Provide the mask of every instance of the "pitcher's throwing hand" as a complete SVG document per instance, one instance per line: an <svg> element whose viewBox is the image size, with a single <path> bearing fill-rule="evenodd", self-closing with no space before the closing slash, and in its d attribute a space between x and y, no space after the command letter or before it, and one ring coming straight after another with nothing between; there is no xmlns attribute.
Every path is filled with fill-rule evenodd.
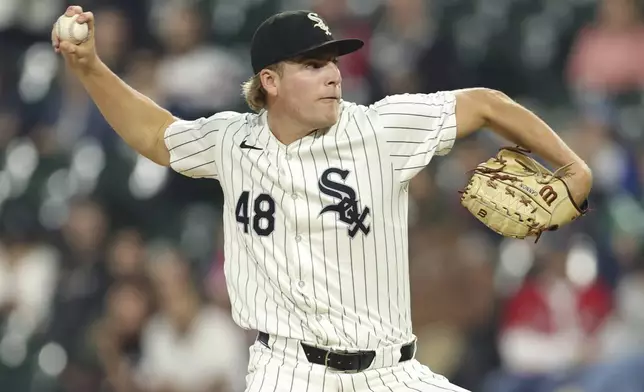
<svg viewBox="0 0 644 392"><path fill-rule="evenodd" d="M94 35L94 16L92 12L84 12L81 6L70 6L62 16L53 24L51 35L52 45L55 51L62 54L67 64L73 71L78 72L88 71L93 66L97 59L95 48ZM78 37L78 33L84 30L81 28L77 28L71 24L76 23L87 26L87 37ZM71 18L66 20L64 17ZM75 29L70 32L69 29Z"/></svg>

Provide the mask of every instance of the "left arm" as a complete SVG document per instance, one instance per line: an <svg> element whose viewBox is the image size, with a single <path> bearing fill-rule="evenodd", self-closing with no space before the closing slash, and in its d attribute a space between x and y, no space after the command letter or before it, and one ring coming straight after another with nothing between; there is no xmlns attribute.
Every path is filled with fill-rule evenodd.
<svg viewBox="0 0 644 392"><path fill-rule="evenodd" d="M586 163L573 151L562 140L548 125L532 112L517 103L502 92L483 88L456 90L456 110L457 138L466 137L481 128L488 128L506 139L535 153L557 167L572 164L569 168L567 181L574 200L580 205L586 198L592 185L592 174Z"/></svg>

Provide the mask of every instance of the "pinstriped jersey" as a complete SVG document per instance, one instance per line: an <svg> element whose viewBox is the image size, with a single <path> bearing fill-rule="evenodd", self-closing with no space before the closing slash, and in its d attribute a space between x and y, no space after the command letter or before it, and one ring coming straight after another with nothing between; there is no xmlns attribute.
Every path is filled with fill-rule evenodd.
<svg viewBox="0 0 644 392"><path fill-rule="evenodd" d="M371 349L412 340L408 259L408 182L437 155L444 155L452 148L456 135L455 96L451 91L431 94L406 94L389 96L369 106L341 102L338 123L327 129L317 130L287 146L281 143L267 126L267 112L249 113L224 112L193 121L178 120L166 130L165 138L173 170L190 177L218 179L224 195L225 276L235 322L242 327L338 349Z"/></svg>

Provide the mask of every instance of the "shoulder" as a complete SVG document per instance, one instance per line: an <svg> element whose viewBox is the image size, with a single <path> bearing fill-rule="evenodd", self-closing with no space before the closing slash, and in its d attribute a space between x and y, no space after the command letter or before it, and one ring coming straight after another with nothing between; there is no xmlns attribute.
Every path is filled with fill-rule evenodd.
<svg viewBox="0 0 644 392"><path fill-rule="evenodd" d="M342 101L341 106L341 111L352 114L380 114L389 110L401 109L409 108L409 106L416 107L432 107L439 108L456 102L456 91L440 91L433 93L408 93L389 95L385 96L370 104L360 104L348 101Z"/></svg>
<svg viewBox="0 0 644 392"><path fill-rule="evenodd" d="M370 107L378 109L385 106L394 105L415 104L428 105L441 105L447 102L455 101L456 91L439 91L432 93L407 93L388 95L373 103Z"/></svg>
<svg viewBox="0 0 644 392"><path fill-rule="evenodd" d="M205 116L195 119L184 119L176 117L174 122L166 129L165 134L166 139L172 136L191 131L197 132L202 131L206 132L219 130L231 124L239 122L245 121L250 114L231 111L222 111L207 117Z"/></svg>
<svg viewBox="0 0 644 392"><path fill-rule="evenodd" d="M402 94L388 95L368 105L354 105L353 110L360 111L366 115L375 116L390 116L415 114L430 117L433 115L438 116L446 111L453 111L456 104L456 91L440 91L433 93L406 93Z"/></svg>
<svg viewBox="0 0 644 392"><path fill-rule="evenodd" d="M353 111L362 113L363 117L385 128L410 129L439 130L450 122L456 111L456 91L441 91L434 93L410 93L389 95L367 106L358 105Z"/></svg>
<svg viewBox="0 0 644 392"><path fill-rule="evenodd" d="M201 117L197 119L193 120L189 120L177 119L179 121L198 123L220 122L221 123L229 122L233 122L237 121L241 119L246 119L247 116L249 116L249 113L241 113L233 111L221 111L223 112L218 112L208 117Z"/></svg>

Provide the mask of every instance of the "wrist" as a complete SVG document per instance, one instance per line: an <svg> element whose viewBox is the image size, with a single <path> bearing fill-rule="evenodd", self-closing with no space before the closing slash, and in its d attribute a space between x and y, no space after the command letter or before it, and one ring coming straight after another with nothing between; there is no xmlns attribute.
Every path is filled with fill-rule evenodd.
<svg viewBox="0 0 644 392"><path fill-rule="evenodd" d="M588 166L582 161L578 162L574 162L567 170L567 172L564 176L564 180L568 185L571 196L575 203L582 209L587 207L586 202L591 189L593 180L592 176L592 172Z"/></svg>
<svg viewBox="0 0 644 392"><path fill-rule="evenodd" d="M583 161L579 160L580 161L575 161L571 167L571 171L573 176L577 177L581 181L585 182L592 183L592 172L589 166Z"/></svg>
<svg viewBox="0 0 644 392"><path fill-rule="evenodd" d="M99 76L104 72L105 65L100 58L96 54L92 59L87 61L82 67L75 68L73 71L76 75L81 80Z"/></svg>

